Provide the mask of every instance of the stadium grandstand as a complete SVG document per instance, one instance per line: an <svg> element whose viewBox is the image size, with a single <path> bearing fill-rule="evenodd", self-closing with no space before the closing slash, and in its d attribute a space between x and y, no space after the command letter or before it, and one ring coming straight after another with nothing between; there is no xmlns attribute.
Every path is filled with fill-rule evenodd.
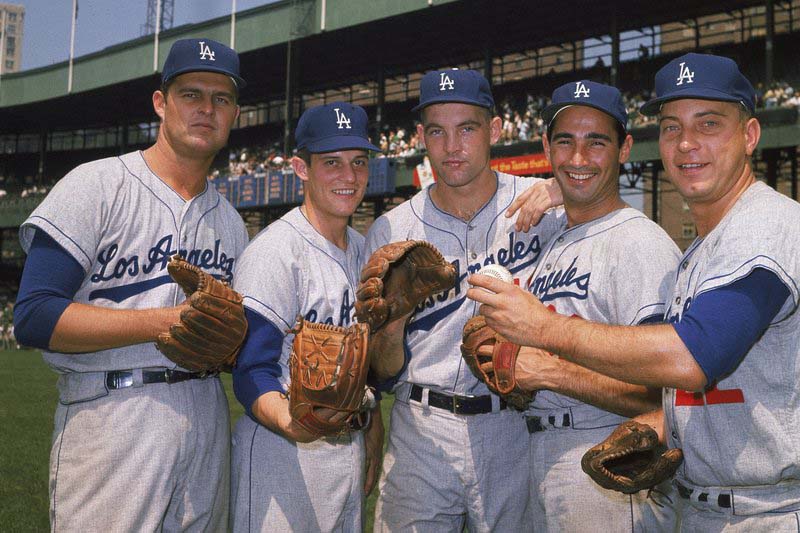
<svg viewBox="0 0 800 533"><path fill-rule="evenodd" d="M492 82L504 133L492 153L495 168L521 175L547 175L550 169L542 153L540 113L556 85L581 78L616 84L625 94L636 143L621 178L624 199L661 224L683 249L696 236L687 208L665 178L658 154L656 125L637 113L638 106L650 96L655 72L672 58L691 50L730 56L758 86L758 117L765 131L753 161L759 178L797 200L797 148L800 143L800 66L794 54L800 43L800 0L727 0L648 2L624 0L570 1L545 3L522 0L284 0L211 20L177 27L75 58L72 68L66 62L1 76L0 92L0 305L14 296L24 258L17 237L18 227L58 178L82 162L147 147L154 141L159 126L149 101L170 45L177 39L201 35L234 45L241 55L242 73L249 83L240 96L242 110L227 150L220 152L209 179L240 211L252 235L302 200L302 188L286 165L293 148L290 134L303 108L340 99L366 107L370 118L372 138L383 150L371 163L367 197L352 222L358 230L365 231L375 216L397 204L433 178L418 136L413 108L422 74L432 68L452 67L480 69Z"/></svg>

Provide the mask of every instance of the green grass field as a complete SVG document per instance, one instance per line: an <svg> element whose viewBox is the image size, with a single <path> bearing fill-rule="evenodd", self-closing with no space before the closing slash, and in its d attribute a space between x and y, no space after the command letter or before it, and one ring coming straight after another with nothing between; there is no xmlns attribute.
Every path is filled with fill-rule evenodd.
<svg viewBox="0 0 800 533"><path fill-rule="evenodd" d="M48 468L50 444L53 427L53 416L57 400L56 382L57 376L44 363L38 351L0 351L0 458L0 530L18 532L49 531L48 508ZM231 408L231 418L235 423L244 411L233 396L230 375L226 374L223 379ZM376 491L368 499L366 530L371 530ZM382 403L384 424L388 424L392 396Z"/></svg>

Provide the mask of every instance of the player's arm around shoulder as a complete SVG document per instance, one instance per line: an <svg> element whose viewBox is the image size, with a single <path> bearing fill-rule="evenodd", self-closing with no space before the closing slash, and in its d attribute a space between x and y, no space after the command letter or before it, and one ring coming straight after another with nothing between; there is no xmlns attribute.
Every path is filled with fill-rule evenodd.
<svg viewBox="0 0 800 533"><path fill-rule="evenodd" d="M505 218L512 218L516 213L515 227L516 231L526 232L539 223L547 211L564 203L561 191L555 178L544 179L530 178L518 179L516 180L526 188L519 193L505 212Z"/></svg>

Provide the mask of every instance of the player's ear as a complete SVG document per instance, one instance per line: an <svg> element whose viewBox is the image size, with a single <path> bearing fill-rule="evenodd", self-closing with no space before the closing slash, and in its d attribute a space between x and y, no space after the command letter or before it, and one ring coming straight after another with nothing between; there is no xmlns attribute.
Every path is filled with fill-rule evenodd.
<svg viewBox="0 0 800 533"><path fill-rule="evenodd" d="M152 96L152 101L155 113L158 115L161 120L163 120L165 112L164 109L166 105L166 96L161 90L156 90Z"/></svg>
<svg viewBox="0 0 800 533"><path fill-rule="evenodd" d="M618 160L620 164L624 164L629 158L633 143L633 138L629 133L623 141L620 147L619 156Z"/></svg>
<svg viewBox="0 0 800 533"><path fill-rule="evenodd" d="M500 137L502 130L502 120L497 115L490 120L490 136L491 144L497 143Z"/></svg>
<svg viewBox="0 0 800 533"><path fill-rule="evenodd" d="M552 165L550 153L550 142L548 139L548 133L549 132L545 131L541 138L543 146L543 151L545 155L548 162Z"/></svg>
<svg viewBox="0 0 800 533"><path fill-rule="evenodd" d="M301 180L305 181L309 180L308 170L308 166L306 162L302 158L297 156L293 156L290 161L293 169L295 173Z"/></svg>
<svg viewBox="0 0 800 533"><path fill-rule="evenodd" d="M761 136L761 129L759 121L755 117L751 117L747 121L744 126L745 133L746 153L748 157L752 156Z"/></svg>

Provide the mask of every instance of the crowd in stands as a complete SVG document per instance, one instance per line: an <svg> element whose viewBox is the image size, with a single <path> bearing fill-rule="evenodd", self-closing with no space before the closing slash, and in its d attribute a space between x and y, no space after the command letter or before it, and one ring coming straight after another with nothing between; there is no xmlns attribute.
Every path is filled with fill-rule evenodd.
<svg viewBox="0 0 800 533"><path fill-rule="evenodd" d="M523 96L507 96L499 100L497 112L502 120L502 129L499 143L507 145L525 141L535 141L541 139L546 126L541 119L541 113L550 101L548 96L528 93ZM276 142L271 149L250 147L237 149L230 152L227 174L223 169L222 174L233 178L242 175L264 172L273 169L281 169L289 167L289 162L281 155L280 144ZM410 122L406 125L385 127L378 140L378 145L382 150L378 157L399 158L408 158L424 152L425 148L416 131L417 122ZM757 107L764 108L787 107L800 107L800 90L796 91L787 82L776 82L765 91L762 86L758 88L759 101ZM624 102L629 115L629 128L634 129L654 125L657 121L656 117L649 117L640 114L638 110L651 96L647 91L623 93ZM216 179L219 175L221 170L215 170L209 179Z"/></svg>
<svg viewBox="0 0 800 533"><path fill-rule="evenodd" d="M274 147L271 149L265 149L262 147L243 147L236 149L232 149L229 154L228 162L227 175L233 177L258 173L264 173L270 170L279 170L285 168L288 164L278 147ZM215 170L214 174L209 179L214 179L219 176L219 171Z"/></svg>
<svg viewBox="0 0 800 533"><path fill-rule="evenodd" d="M53 185L30 185L33 180L33 176L27 176L22 182L28 185L21 186L4 176L0 175L0 200L7 197L11 197L26 198L30 196L45 196Z"/></svg>
<svg viewBox="0 0 800 533"><path fill-rule="evenodd" d="M424 148L416 131L416 124L412 127L407 129L402 127L398 128L393 128L381 133L379 140L378 147L381 148L381 155L385 157L395 157L404 158L413 156L420 152ZM410 135L407 134L410 130Z"/></svg>
<svg viewBox="0 0 800 533"><path fill-rule="evenodd" d="M796 90L786 82L780 81L771 84L765 91L761 83L757 84L757 95L759 99L758 106L768 109L783 107L785 108L800 107L800 90Z"/></svg>

